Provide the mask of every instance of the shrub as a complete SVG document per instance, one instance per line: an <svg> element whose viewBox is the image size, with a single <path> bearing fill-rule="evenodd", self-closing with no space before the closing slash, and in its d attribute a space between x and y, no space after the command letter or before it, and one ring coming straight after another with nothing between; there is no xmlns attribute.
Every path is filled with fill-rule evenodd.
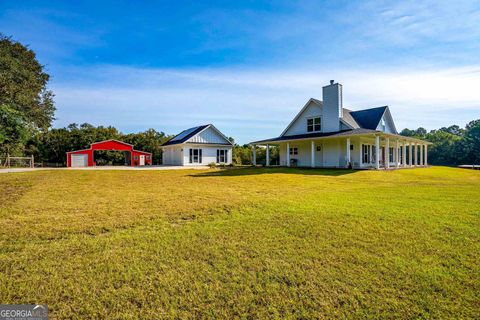
<svg viewBox="0 0 480 320"><path fill-rule="evenodd" d="M215 168L216 167L216 163L214 162L212 162L207 165L211 168Z"/></svg>

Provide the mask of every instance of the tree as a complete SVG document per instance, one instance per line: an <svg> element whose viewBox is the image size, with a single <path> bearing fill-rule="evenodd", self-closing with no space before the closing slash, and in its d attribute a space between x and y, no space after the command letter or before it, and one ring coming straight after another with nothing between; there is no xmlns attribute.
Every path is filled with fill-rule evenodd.
<svg viewBox="0 0 480 320"><path fill-rule="evenodd" d="M464 138L461 144L462 146L462 153L463 157L461 158L463 163L468 164L480 164L480 120L475 120L470 122L466 127Z"/></svg>
<svg viewBox="0 0 480 320"><path fill-rule="evenodd" d="M44 72L44 67L37 61L35 53L22 44L0 34L0 104L4 104L17 111L23 115L25 122L34 128L45 131L50 127L54 117L55 108L53 100L53 92L47 89L47 84L50 76Z"/></svg>
<svg viewBox="0 0 480 320"><path fill-rule="evenodd" d="M0 104L0 154L20 155L22 151L24 144L28 138L29 131L27 126L21 113L13 109L9 106L4 104Z"/></svg>
<svg viewBox="0 0 480 320"><path fill-rule="evenodd" d="M462 137L453 134L446 131L440 130L433 130L425 136L425 139L433 143L434 144L428 147L428 160L430 164L435 165L457 165L459 161L458 160L458 144L462 139Z"/></svg>
<svg viewBox="0 0 480 320"><path fill-rule="evenodd" d="M172 136L168 136L163 132L158 132L153 129L148 129L147 131L138 133L127 134L122 137L123 141L134 145L136 149L152 153L153 164L160 164L162 160L162 154L161 145L168 140Z"/></svg>
<svg viewBox="0 0 480 320"><path fill-rule="evenodd" d="M426 129L422 127L419 127L416 131L415 129L415 133L414 135L418 137L424 137L427 133Z"/></svg>
<svg viewBox="0 0 480 320"><path fill-rule="evenodd" d="M413 130L411 130L407 128L403 129L400 133L400 135L407 136L407 137L411 137L415 135L415 131Z"/></svg>

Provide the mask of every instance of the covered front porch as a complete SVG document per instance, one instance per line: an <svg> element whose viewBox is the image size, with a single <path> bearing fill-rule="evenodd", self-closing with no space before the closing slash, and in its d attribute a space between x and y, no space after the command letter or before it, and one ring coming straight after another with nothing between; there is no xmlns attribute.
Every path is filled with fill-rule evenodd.
<svg viewBox="0 0 480 320"><path fill-rule="evenodd" d="M253 165L257 165L256 148L266 148L266 166L270 166L270 147L279 146L280 165L289 167L336 168L369 169L396 169L428 166L428 147L431 143L417 139L398 135L378 132L374 134L350 135L305 138L288 140L287 136L283 141L263 141L252 144L252 159Z"/></svg>

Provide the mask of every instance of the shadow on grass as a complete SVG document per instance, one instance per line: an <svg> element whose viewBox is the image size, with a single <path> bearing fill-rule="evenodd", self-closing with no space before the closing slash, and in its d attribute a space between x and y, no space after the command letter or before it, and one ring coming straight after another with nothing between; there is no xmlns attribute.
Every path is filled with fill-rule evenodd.
<svg viewBox="0 0 480 320"><path fill-rule="evenodd" d="M331 176L339 176L356 173L359 170L339 169L326 169L304 168L292 168L280 167L274 168L258 167L256 168L250 167L246 168L229 168L217 170L209 172L203 172L196 174L189 175L192 177L206 177L229 176L244 176L249 175L272 174L295 174L308 175Z"/></svg>

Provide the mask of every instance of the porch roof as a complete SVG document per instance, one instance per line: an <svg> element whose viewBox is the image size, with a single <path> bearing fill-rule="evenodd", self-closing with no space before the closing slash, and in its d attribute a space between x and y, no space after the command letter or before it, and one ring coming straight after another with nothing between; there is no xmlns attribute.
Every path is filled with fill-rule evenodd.
<svg viewBox="0 0 480 320"><path fill-rule="evenodd" d="M262 140L256 141L249 143L252 145L259 144L276 143L289 141L296 140L305 140L325 138L347 137L351 136L362 135L378 135L391 137L395 137L402 140L414 142L420 142L424 144L432 144L426 141L410 137L387 133L381 131L363 128L359 128L355 129L344 130L333 132L319 132L304 134L285 136L281 136L269 139Z"/></svg>

